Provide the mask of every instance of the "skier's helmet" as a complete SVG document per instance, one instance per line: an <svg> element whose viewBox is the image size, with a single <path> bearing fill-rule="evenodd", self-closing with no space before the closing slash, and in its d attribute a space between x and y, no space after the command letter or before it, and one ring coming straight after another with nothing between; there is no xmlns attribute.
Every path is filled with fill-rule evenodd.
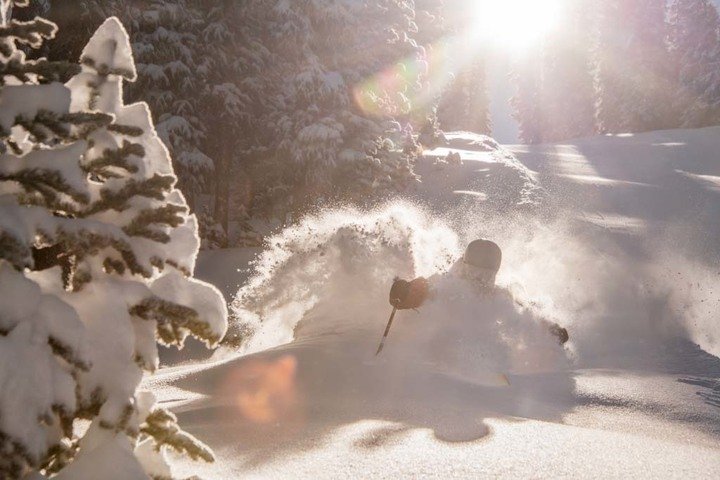
<svg viewBox="0 0 720 480"><path fill-rule="evenodd" d="M466 277L478 282L483 286L490 287L494 285L496 275L499 270L502 260L502 252L499 246L494 242L487 240L480 239L470 243L466 249L463 259L463 268Z"/></svg>

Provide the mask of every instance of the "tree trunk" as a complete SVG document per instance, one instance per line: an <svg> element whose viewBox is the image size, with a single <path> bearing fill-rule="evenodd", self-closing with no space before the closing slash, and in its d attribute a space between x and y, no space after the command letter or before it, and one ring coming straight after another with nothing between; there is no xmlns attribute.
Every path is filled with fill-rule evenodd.
<svg viewBox="0 0 720 480"><path fill-rule="evenodd" d="M223 150L223 158L216 160L215 183L215 192L214 215L215 220L219 223L227 234L228 230L229 216L229 197L230 173L227 146Z"/></svg>

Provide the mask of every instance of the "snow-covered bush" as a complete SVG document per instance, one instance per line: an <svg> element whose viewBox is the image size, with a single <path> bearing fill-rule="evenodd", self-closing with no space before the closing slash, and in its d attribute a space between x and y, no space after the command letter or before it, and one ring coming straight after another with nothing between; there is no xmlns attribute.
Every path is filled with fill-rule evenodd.
<svg viewBox="0 0 720 480"><path fill-rule="evenodd" d="M181 346L188 334L215 345L226 331L227 310L221 295L214 287L191 278L199 245L196 222L178 189L168 152L155 131L146 103L123 105L122 80L133 81L137 75L127 35L117 18L107 19L84 49L80 68L62 63L26 60L17 43L34 48L55 35L56 25L39 18L27 24L8 19L13 0L3 0L0 33L0 140L0 375L0 478L20 478L31 472L62 479L95 478L169 478L171 473L163 452L169 447L193 457L212 461L212 452L178 427L174 415L157 406L151 393L136 391L143 374L158 367L157 343ZM56 81L69 71L77 73L65 86Z"/></svg>

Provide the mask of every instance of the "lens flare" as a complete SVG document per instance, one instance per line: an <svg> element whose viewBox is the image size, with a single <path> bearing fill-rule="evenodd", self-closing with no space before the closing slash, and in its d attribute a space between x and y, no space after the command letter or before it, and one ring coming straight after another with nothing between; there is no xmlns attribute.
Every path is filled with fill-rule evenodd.
<svg viewBox="0 0 720 480"><path fill-rule="evenodd" d="M423 58L416 57L403 60L363 81L353 89L353 97L356 104L363 112L377 116L397 117L410 113L412 92L418 89L421 76L427 71L427 63Z"/></svg>
<svg viewBox="0 0 720 480"><path fill-rule="evenodd" d="M439 42L422 49L418 54L404 59L365 80L354 87L352 93L356 105L366 114L379 117L400 118L419 110L424 110L436 100L452 77L454 68L450 63L450 53L457 44L456 38Z"/></svg>
<svg viewBox="0 0 720 480"><path fill-rule="evenodd" d="M295 414L298 403L296 384L297 361L294 356L287 355L273 361L249 361L241 367L237 375L233 380L236 385L237 391L235 398L237 407L244 418L255 424L268 424L288 418Z"/></svg>

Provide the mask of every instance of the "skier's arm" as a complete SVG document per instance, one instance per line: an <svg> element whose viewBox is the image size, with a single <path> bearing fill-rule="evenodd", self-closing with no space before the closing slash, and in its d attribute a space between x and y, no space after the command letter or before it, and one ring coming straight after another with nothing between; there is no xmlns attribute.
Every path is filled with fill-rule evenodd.
<svg viewBox="0 0 720 480"><path fill-rule="evenodd" d="M536 317L536 321L545 328L552 336L556 338L560 345L563 345L568 342L569 338L569 334L566 328L562 327L558 324L548 319L539 317L534 313L532 315Z"/></svg>
<svg viewBox="0 0 720 480"><path fill-rule="evenodd" d="M513 300L520 308L531 314L536 322L546 328L549 333L556 338L560 345L563 345L569 341L569 334L567 329L552 321L537 314L536 309L522 301L517 299L510 291L505 289L501 290L497 290L503 293Z"/></svg>

